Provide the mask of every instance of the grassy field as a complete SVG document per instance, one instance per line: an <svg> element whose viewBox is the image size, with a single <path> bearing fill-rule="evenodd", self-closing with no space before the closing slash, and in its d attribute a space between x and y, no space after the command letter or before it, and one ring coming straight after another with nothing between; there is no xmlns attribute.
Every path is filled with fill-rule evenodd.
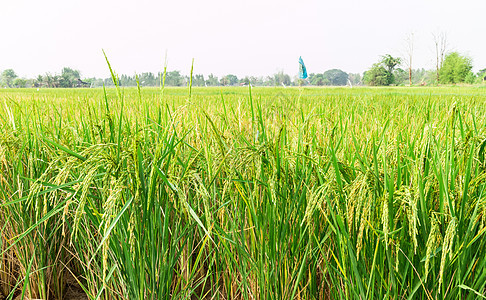
<svg viewBox="0 0 486 300"><path fill-rule="evenodd" d="M394 88L235 88L106 89L52 89L0 90L0 298L62 299L71 284L83 289L88 299L477 299L486 296L486 160L486 87Z"/></svg>

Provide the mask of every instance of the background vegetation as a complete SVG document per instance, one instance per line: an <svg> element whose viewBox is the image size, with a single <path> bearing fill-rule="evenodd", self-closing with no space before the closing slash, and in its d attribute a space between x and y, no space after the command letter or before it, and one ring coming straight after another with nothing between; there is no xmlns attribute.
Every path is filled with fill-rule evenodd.
<svg viewBox="0 0 486 300"><path fill-rule="evenodd" d="M481 69L476 73L471 72L473 68L472 59L448 48L447 35L443 33L433 34L435 49L436 70L413 69L414 45L413 33L409 34L405 40L405 53L400 57L394 57L390 54L380 55L380 60L362 74L356 73L348 73L339 69L333 69L327 70L322 73L311 73L306 80L301 80L296 76L291 76L281 71L269 76L247 76L240 78L232 74L225 75L220 78L212 74L207 76L200 74L182 75L180 70L171 70L164 75L160 73L156 74L149 72L131 75L121 74L117 79L116 85L125 87L135 87L139 85L146 87L161 87L163 80L165 86L234 86L250 85L255 86L299 86L303 85L322 86L354 86L358 85L379 86L399 86L453 84L484 84L486 80L486 68ZM34 79L19 78L13 69L4 70L0 77L0 87L14 88L39 87L58 88L87 87L111 87L116 86L111 78L81 78L80 71L65 67L60 75L47 73Z"/></svg>

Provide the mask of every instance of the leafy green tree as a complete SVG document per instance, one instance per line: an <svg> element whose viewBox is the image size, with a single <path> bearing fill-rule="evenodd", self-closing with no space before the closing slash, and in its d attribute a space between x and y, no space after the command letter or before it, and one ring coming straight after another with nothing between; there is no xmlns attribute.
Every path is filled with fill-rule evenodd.
<svg viewBox="0 0 486 300"><path fill-rule="evenodd" d="M378 63L379 64L374 64L372 68L364 73L363 78L364 83L371 86L385 86L390 84L392 74L388 72L385 68Z"/></svg>
<svg viewBox="0 0 486 300"><path fill-rule="evenodd" d="M22 78L15 78L13 81L13 87L20 88L25 88L27 83L27 80Z"/></svg>
<svg viewBox="0 0 486 300"><path fill-rule="evenodd" d="M452 83L452 84L465 82L466 78L471 72L472 67L472 63L471 59L465 56L461 56L458 52L454 52L447 54L444 60L442 66L439 71L439 76L440 82L445 84Z"/></svg>
<svg viewBox="0 0 486 300"><path fill-rule="evenodd" d="M464 82L470 84L471 84L475 83L476 79L476 75L472 72L469 72L466 76Z"/></svg>
<svg viewBox="0 0 486 300"><path fill-rule="evenodd" d="M6 86L7 87L12 87L13 85L13 80L18 77L17 76L13 69L7 69L2 72L1 77L2 85Z"/></svg>
<svg viewBox="0 0 486 300"><path fill-rule="evenodd" d="M76 70L66 67L65 66L62 70L61 76L59 78L59 86L63 88L67 88L74 87L78 79L80 79L80 71Z"/></svg>
<svg viewBox="0 0 486 300"><path fill-rule="evenodd" d="M374 64L371 69L366 72L365 73L363 78L365 83L372 86L387 86L395 83L395 77L393 73L395 67L400 65L402 59L398 58L395 58L388 54L382 56L380 62Z"/></svg>
<svg viewBox="0 0 486 300"><path fill-rule="evenodd" d="M339 69L330 69L332 70L325 71L323 74L324 79L327 80L328 84L334 86L344 86L347 84L348 78L348 74L345 72Z"/></svg>
<svg viewBox="0 0 486 300"><path fill-rule="evenodd" d="M395 58L388 54L382 56L381 64L384 66L389 73L392 73L395 67L400 65L401 63L401 58Z"/></svg>

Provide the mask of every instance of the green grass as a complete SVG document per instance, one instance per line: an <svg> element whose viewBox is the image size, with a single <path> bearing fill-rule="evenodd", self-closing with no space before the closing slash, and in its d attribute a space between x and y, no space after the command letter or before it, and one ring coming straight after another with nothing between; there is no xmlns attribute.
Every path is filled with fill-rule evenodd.
<svg viewBox="0 0 486 300"><path fill-rule="evenodd" d="M486 297L486 263L484 235L486 231L486 89L477 87L405 88L211 88L119 89L46 89L0 90L0 298L25 294L28 298L61 299L66 292L66 273L73 274L90 299L456 299Z"/></svg>

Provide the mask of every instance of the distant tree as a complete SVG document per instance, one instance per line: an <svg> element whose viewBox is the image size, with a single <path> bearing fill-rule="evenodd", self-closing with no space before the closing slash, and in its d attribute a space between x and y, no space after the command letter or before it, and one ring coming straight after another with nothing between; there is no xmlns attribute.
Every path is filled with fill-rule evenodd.
<svg viewBox="0 0 486 300"><path fill-rule="evenodd" d="M239 80L240 85L249 85L250 83L250 78L247 76L245 76L245 77Z"/></svg>
<svg viewBox="0 0 486 300"><path fill-rule="evenodd" d="M332 69L323 73L323 76L325 80L329 85L336 86L344 86L347 84L348 78L348 74L345 72L339 69Z"/></svg>
<svg viewBox="0 0 486 300"><path fill-rule="evenodd" d="M84 81L89 82L91 87L102 87L104 82L103 79L93 77L91 78L84 79Z"/></svg>
<svg viewBox="0 0 486 300"><path fill-rule="evenodd" d="M223 76L220 80L220 85L225 86L229 85L229 81L226 76Z"/></svg>
<svg viewBox="0 0 486 300"><path fill-rule="evenodd" d="M265 76L267 77L262 77L261 79L263 87L264 86L273 86L274 84L274 80L273 76Z"/></svg>
<svg viewBox="0 0 486 300"><path fill-rule="evenodd" d="M436 71L434 70L427 70L425 73L424 77L423 84L428 85L432 85L437 84L437 80Z"/></svg>
<svg viewBox="0 0 486 300"><path fill-rule="evenodd" d="M30 88L30 87L34 87L34 85L35 79L29 78L24 80L26 80L26 82L25 87Z"/></svg>
<svg viewBox="0 0 486 300"><path fill-rule="evenodd" d="M143 86L156 86L157 84L156 76L153 73L149 72L145 72L139 75L139 83Z"/></svg>
<svg viewBox="0 0 486 300"><path fill-rule="evenodd" d="M80 79L80 73L78 70L74 70L70 68L66 67L63 67L61 75L58 80L59 82L59 86L63 88L69 88L74 87L78 79Z"/></svg>
<svg viewBox="0 0 486 300"><path fill-rule="evenodd" d="M314 84L311 80L310 75L310 73L306 79L302 79L298 76L294 76L292 83L292 85L297 86L305 86L309 84L312 85L318 85L315 83L319 82L318 78L314 79ZM325 82L324 83L320 83L320 85L324 85L329 83ZM323 76L321 73L319 76ZM313 75L317 75L319 74L315 74Z"/></svg>
<svg viewBox="0 0 486 300"><path fill-rule="evenodd" d="M385 86L390 84L392 74L387 71L381 64L377 63L372 66L372 68L364 73L363 78L364 83L371 86Z"/></svg>
<svg viewBox="0 0 486 300"><path fill-rule="evenodd" d="M349 73L348 76L348 78L352 85L357 85L361 84L362 77L361 76L359 73Z"/></svg>
<svg viewBox="0 0 486 300"><path fill-rule="evenodd" d="M409 85L412 85L410 84L411 76L411 70L409 70L409 72L406 71L401 68L398 68L393 71L394 80L394 84L399 85L404 85L406 81L409 81Z"/></svg>
<svg viewBox="0 0 486 300"><path fill-rule="evenodd" d="M13 80L18 77L17 76L13 69L7 69L3 71L1 75L1 81L4 86L8 87L12 87L13 85Z"/></svg>
<svg viewBox="0 0 486 300"><path fill-rule="evenodd" d="M461 55L457 52L452 52L446 56L444 60L441 68L439 72L440 83L452 83L452 84L465 82L466 78L471 73L472 66L472 62L470 58Z"/></svg>
<svg viewBox="0 0 486 300"><path fill-rule="evenodd" d="M221 85L226 86L232 86L238 84L238 80L237 76L230 74L227 75L221 78Z"/></svg>
<svg viewBox="0 0 486 300"><path fill-rule="evenodd" d="M193 76L193 86L205 86L205 80L203 75L201 74L197 74Z"/></svg>
<svg viewBox="0 0 486 300"><path fill-rule="evenodd" d="M264 78L262 77L250 76L249 79L250 79L250 83L255 86L263 86L264 84Z"/></svg>
<svg viewBox="0 0 486 300"><path fill-rule="evenodd" d="M445 55L447 51L448 44L447 43L447 36L444 32L441 32L437 33L432 33L435 47L436 57L436 83L438 84L440 81L440 71L442 68L445 57Z"/></svg>
<svg viewBox="0 0 486 300"><path fill-rule="evenodd" d="M426 70L423 68L419 68L421 69L412 69L412 84L417 84L419 85L423 83L425 78Z"/></svg>
<svg viewBox="0 0 486 300"><path fill-rule="evenodd" d="M291 84L291 79L289 75L284 73L283 71L279 71L278 73L274 74L272 79L273 83L274 86L278 86L282 85L282 83L287 86Z"/></svg>
<svg viewBox="0 0 486 300"><path fill-rule="evenodd" d="M401 62L401 58L395 58L388 54L382 56L380 62L374 64L370 70L366 71L363 77L364 82L369 85L374 86L387 86L395 83L395 78L393 72L395 67L400 65Z"/></svg>
<svg viewBox="0 0 486 300"><path fill-rule="evenodd" d="M13 87L20 88L25 88L27 83L27 80L22 78L15 78L12 83Z"/></svg>
<svg viewBox="0 0 486 300"><path fill-rule="evenodd" d="M106 78L102 80L102 85L104 85L106 87L111 87L115 86L115 85L112 78L110 77ZM118 83L117 83L120 87L122 82L121 81L119 77L118 79Z"/></svg>
<svg viewBox="0 0 486 300"><path fill-rule="evenodd" d="M181 76L180 71L172 71L166 73L166 77L165 84L168 86L182 86L184 83L184 78Z"/></svg>
<svg viewBox="0 0 486 300"><path fill-rule="evenodd" d="M476 82L478 83L482 83L486 81L486 67L485 69L483 69L479 71L478 70Z"/></svg>
<svg viewBox="0 0 486 300"><path fill-rule="evenodd" d="M118 82L119 86L123 86L127 87L132 86L137 86L137 78L138 76L138 80L143 87L145 84L145 79L141 79L141 75L128 76L128 75L123 74L118 77ZM144 83L141 82L143 81Z"/></svg>
<svg viewBox="0 0 486 300"><path fill-rule="evenodd" d="M60 76L56 75L51 75L50 73L46 73L43 77L43 85L47 87L53 88L57 88L60 87L60 83L61 79Z"/></svg>
<svg viewBox="0 0 486 300"><path fill-rule="evenodd" d="M475 74L474 73L470 71L466 76L464 80L465 83L470 84L474 84L477 78Z"/></svg>
<svg viewBox="0 0 486 300"><path fill-rule="evenodd" d="M320 86L329 85L329 81L323 76L325 75L320 73L314 74L316 73L311 73L310 75L309 73L308 79L311 85Z"/></svg>
<svg viewBox="0 0 486 300"><path fill-rule="evenodd" d="M217 77L212 74L211 73L208 77L207 81L206 79L206 84L209 86L218 86L219 84L219 82L218 77Z"/></svg>
<svg viewBox="0 0 486 300"><path fill-rule="evenodd" d="M381 64L386 68L389 73L392 73L395 67L400 65L401 63L401 58L395 58L388 54L382 56Z"/></svg>
<svg viewBox="0 0 486 300"><path fill-rule="evenodd" d="M33 86L36 87L40 87L42 86L44 81L43 82L43 78L42 75L38 75L38 77L37 78L33 80Z"/></svg>
<svg viewBox="0 0 486 300"><path fill-rule="evenodd" d="M114 86L114 85L113 81L111 77L106 78L102 79L101 86L110 87Z"/></svg>
<svg viewBox="0 0 486 300"><path fill-rule="evenodd" d="M412 84L412 74L413 76L412 67L413 56L414 46L414 36L413 32L409 34L408 34L405 40L405 52L406 54L404 58L404 62L408 68L408 72L409 86L413 85Z"/></svg>

